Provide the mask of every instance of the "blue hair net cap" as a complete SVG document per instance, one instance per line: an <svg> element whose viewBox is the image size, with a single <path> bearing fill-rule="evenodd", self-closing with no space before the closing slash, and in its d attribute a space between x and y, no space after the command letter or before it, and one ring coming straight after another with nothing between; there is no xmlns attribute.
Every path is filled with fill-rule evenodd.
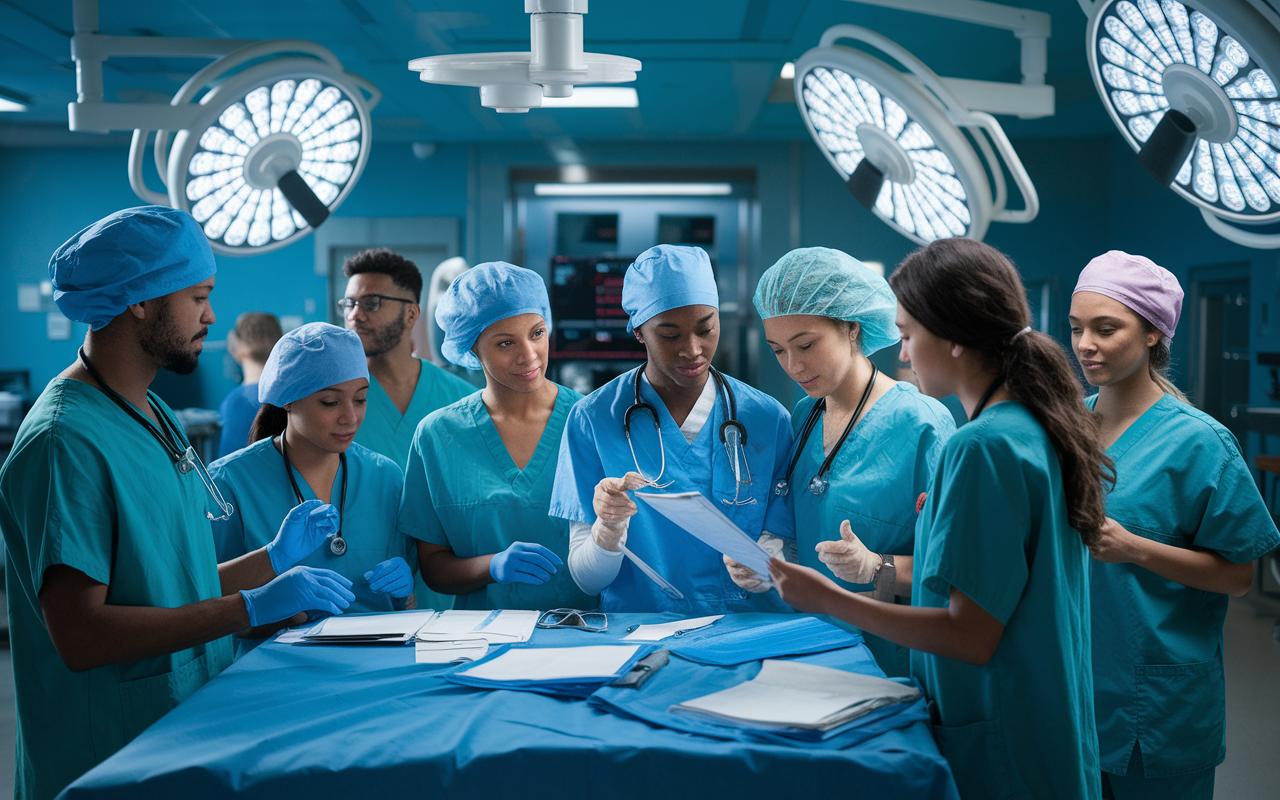
<svg viewBox="0 0 1280 800"><path fill-rule="evenodd" d="M895 323L897 300L885 279L856 259L839 250L820 247L794 249L785 255L764 273L759 282L753 300L760 319L792 315L813 315L860 323L863 352L869 355L900 340L900 333Z"/></svg>
<svg viewBox="0 0 1280 800"><path fill-rule="evenodd" d="M693 305L706 305L718 309L718 290L709 257L703 249L691 246L659 245L645 251L629 267L625 275L622 296L622 306L629 316L628 333L659 314L672 309Z"/></svg>
<svg viewBox="0 0 1280 800"><path fill-rule="evenodd" d="M54 287L54 300L61 312L71 320L88 323L93 331L103 328L132 304L156 298L200 283L217 273L214 257L205 235L189 213L169 207L153 205L130 208L114 213L79 232L56 250L49 262L50 279Z"/></svg>
<svg viewBox="0 0 1280 800"><path fill-rule="evenodd" d="M273 347L258 383L258 401L280 407L308 396L322 389L359 378L368 378L367 362L359 336L355 331L320 322L306 324L283 335Z"/></svg>
<svg viewBox="0 0 1280 800"><path fill-rule="evenodd" d="M445 334L441 349L443 354L451 363L473 370L481 370L481 363L471 350L482 332L496 322L523 314L539 314L550 327L551 317L547 289L542 278L533 271L504 262L488 262L475 266L458 276L438 302L435 312L436 321Z"/></svg>

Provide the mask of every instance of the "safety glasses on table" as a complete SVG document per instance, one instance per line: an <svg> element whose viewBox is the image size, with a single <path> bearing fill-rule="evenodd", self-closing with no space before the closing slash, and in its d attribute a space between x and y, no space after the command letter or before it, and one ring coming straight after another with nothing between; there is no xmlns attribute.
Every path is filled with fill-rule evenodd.
<svg viewBox="0 0 1280 800"><path fill-rule="evenodd" d="M370 293L357 298L343 298L337 301L336 305L344 316L352 312L357 305L367 313L372 314L379 311L383 301L394 301L407 304L415 304L415 300Z"/></svg>
<svg viewBox="0 0 1280 800"><path fill-rule="evenodd" d="M542 614L537 623L538 628L569 628L578 629L590 632L606 632L608 625L606 612L590 612L567 608L548 610Z"/></svg>

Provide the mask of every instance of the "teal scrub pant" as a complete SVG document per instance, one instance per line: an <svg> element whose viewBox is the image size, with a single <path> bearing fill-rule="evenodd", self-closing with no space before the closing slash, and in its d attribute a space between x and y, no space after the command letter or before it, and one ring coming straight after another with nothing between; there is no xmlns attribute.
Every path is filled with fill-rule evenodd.
<svg viewBox="0 0 1280 800"><path fill-rule="evenodd" d="M1125 776L1102 772L1103 800L1212 800L1216 768L1170 777L1142 777L1143 765L1140 747L1136 744Z"/></svg>

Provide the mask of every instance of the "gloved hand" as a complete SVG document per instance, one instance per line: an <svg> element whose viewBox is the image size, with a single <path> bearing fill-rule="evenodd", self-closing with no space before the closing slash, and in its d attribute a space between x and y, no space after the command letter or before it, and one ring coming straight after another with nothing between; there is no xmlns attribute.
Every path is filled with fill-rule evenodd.
<svg viewBox="0 0 1280 800"><path fill-rule="evenodd" d="M604 478L596 486L593 498L593 506L597 519L592 528L593 539L601 548L613 552L619 551L625 543L626 534L629 524L629 518L637 512L637 507L628 495L628 491L642 488L648 484L638 472L628 472L621 478Z"/></svg>
<svg viewBox="0 0 1280 800"><path fill-rule="evenodd" d="M736 561L725 554L722 559L733 582L740 588L751 593L763 593L772 589L772 584L767 577L762 577L752 569Z"/></svg>
<svg viewBox="0 0 1280 800"><path fill-rule="evenodd" d="M840 524L841 541L822 541L815 546L821 561L828 566L834 575L851 583L864 584L871 583L882 564L881 556L867 549L852 530L849 521L845 520Z"/></svg>
<svg viewBox="0 0 1280 800"><path fill-rule="evenodd" d="M261 587L249 590L241 590L250 619L250 625L254 627L286 619L300 612L313 611L341 614L356 597L350 590L351 582L339 574L330 570L305 567L294 567Z"/></svg>
<svg viewBox="0 0 1280 800"><path fill-rule="evenodd" d="M273 569L279 576L316 550L331 535L335 534L339 527L338 511L331 505L312 498L291 509L282 523L277 536L266 548Z"/></svg>
<svg viewBox="0 0 1280 800"><path fill-rule="evenodd" d="M491 576L498 584L521 583L537 585L547 582L557 571L557 566L563 566L563 561L553 552L540 544L521 542L515 542L505 550L494 555L491 560L489 570Z"/></svg>
<svg viewBox="0 0 1280 800"><path fill-rule="evenodd" d="M405 559L397 556L379 563L371 570L364 574L364 578L369 584L371 589L375 592L388 594L396 598L406 598L414 593L414 582L411 569Z"/></svg>

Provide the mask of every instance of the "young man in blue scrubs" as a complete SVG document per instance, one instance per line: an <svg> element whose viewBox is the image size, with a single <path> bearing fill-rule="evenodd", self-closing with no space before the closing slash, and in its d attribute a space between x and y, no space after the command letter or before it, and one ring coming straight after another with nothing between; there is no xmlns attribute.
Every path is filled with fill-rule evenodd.
<svg viewBox="0 0 1280 800"><path fill-rule="evenodd" d="M1107 498L1107 523L1090 549L1095 689L1104 796L1121 800L1211 800L1216 766L1225 759L1225 687L1223 667L1223 629L1229 595L1245 595L1253 581L1252 561L1280 546L1280 536L1233 435L1215 420L1192 406L1164 374L1184 295L1174 275L1145 258L1113 250L1091 261L1080 274L1069 314L1074 349L1087 381L1099 390L1086 402L1100 417L1102 440L1116 465L1116 485Z"/></svg>
<svg viewBox="0 0 1280 800"><path fill-rule="evenodd" d="M332 507L315 503L290 511L273 543L222 566L215 559L209 519L235 512L206 488L208 479L169 408L147 389L161 367L185 375L196 369L203 341L215 319L209 299L214 284L215 260L201 229L186 212L156 205L119 211L80 232L56 251L49 265L55 301L64 315L91 327L78 359L47 386L20 427L11 455L0 470L0 527L7 547L6 580L17 711L15 797L47 800L133 738L231 663L228 634L316 609L339 614L352 599L348 581L329 571L297 567L275 576L298 560L293 555L324 540L334 523Z"/></svg>
<svg viewBox="0 0 1280 800"><path fill-rule="evenodd" d="M730 377L721 375L711 366L720 336L717 286L707 253L696 247L660 245L643 253L626 271L621 302L630 319L628 329L645 345L648 363L614 379L578 403L570 413L561 446L549 513L570 521L569 570L583 593L598 594L604 611L669 611L697 614L787 610L774 594L753 594L734 585L719 553L627 493L638 488L661 492L700 492L750 536L760 537L779 553L795 533L787 500L772 489L785 475L792 437L789 415L775 399ZM673 587L665 589L637 563L636 558Z"/></svg>

